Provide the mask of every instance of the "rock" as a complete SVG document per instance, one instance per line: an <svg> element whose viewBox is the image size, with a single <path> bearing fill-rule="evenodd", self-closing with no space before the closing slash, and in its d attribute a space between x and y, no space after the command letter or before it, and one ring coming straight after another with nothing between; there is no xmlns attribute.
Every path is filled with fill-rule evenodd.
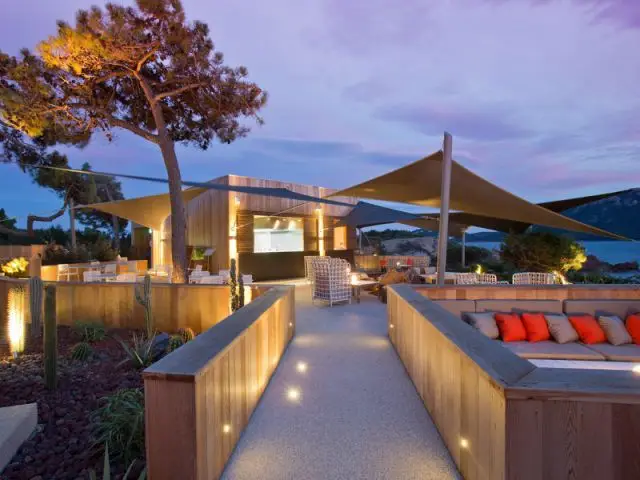
<svg viewBox="0 0 640 480"><path fill-rule="evenodd" d="M55 420L57 421L55 422L57 426L59 426L65 423L65 420L63 419L57 419L59 420Z"/></svg>
<svg viewBox="0 0 640 480"><path fill-rule="evenodd" d="M32 463L34 460L34 458L28 455L24 458L24 462L27 463Z"/></svg>
<svg viewBox="0 0 640 480"><path fill-rule="evenodd" d="M43 477L39 475L33 477L31 477L30 480L43 480Z"/></svg>
<svg viewBox="0 0 640 480"><path fill-rule="evenodd" d="M166 352L170 337L169 334L163 332L158 334L154 337L153 344L154 360L156 360L163 356Z"/></svg>

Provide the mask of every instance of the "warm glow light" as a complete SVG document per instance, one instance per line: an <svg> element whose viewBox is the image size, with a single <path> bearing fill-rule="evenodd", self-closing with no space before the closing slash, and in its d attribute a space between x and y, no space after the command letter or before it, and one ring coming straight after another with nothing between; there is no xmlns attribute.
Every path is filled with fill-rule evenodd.
<svg viewBox="0 0 640 480"><path fill-rule="evenodd" d="M293 323L291 322L289 322L289 327L293 327Z"/></svg>
<svg viewBox="0 0 640 480"><path fill-rule="evenodd" d="M272 228L276 229L279 228L280 224L280 220L279 219L274 222L274 227Z"/></svg>
<svg viewBox="0 0 640 480"><path fill-rule="evenodd" d="M324 256L326 255L324 243L324 219L322 213L322 208L316 208L316 213L318 216L318 239L319 255Z"/></svg>
<svg viewBox="0 0 640 480"><path fill-rule="evenodd" d="M483 273L483 270L482 265L478 264L475 269L475 273L479 275Z"/></svg>
<svg viewBox="0 0 640 480"><path fill-rule="evenodd" d="M224 425L223 426L223 433L227 434L231 432L231 426L230 424L226 424Z"/></svg>
<svg viewBox="0 0 640 480"><path fill-rule="evenodd" d="M305 373L307 370L307 363L302 361L299 361L296 366L296 370L300 373Z"/></svg>
<svg viewBox="0 0 640 480"><path fill-rule="evenodd" d="M633 373L640 374L640 364L636 365L632 368Z"/></svg>
<svg viewBox="0 0 640 480"><path fill-rule="evenodd" d="M561 284L565 285L570 284L566 278L563 274L557 271L553 271L555 272L552 272L559 280Z"/></svg>
<svg viewBox="0 0 640 480"><path fill-rule="evenodd" d="M13 354L16 355L24 350L25 322L25 313L24 309L25 303L25 289L21 288L11 288L8 293L8 329L10 349Z"/></svg>
<svg viewBox="0 0 640 480"><path fill-rule="evenodd" d="M390 324L389 327L390 329L394 329L394 324Z"/></svg>
<svg viewBox="0 0 640 480"><path fill-rule="evenodd" d="M358 274L355 274L355 273L351 275L351 283L354 284L358 281Z"/></svg>
<svg viewBox="0 0 640 480"><path fill-rule="evenodd" d="M292 387L287 390L287 399L292 402L297 402L300 398L301 394L299 389L297 388Z"/></svg>
<svg viewBox="0 0 640 480"><path fill-rule="evenodd" d="M401 267L401 263L399 260L396 265L399 267L400 265Z"/></svg>
<svg viewBox="0 0 640 480"><path fill-rule="evenodd" d="M465 438L461 438L460 441L460 446L465 449L467 449L469 446L469 441Z"/></svg>
<svg viewBox="0 0 640 480"><path fill-rule="evenodd" d="M235 198L235 205L238 206L240 205L240 199L237 195Z"/></svg>
<svg viewBox="0 0 640 480"><path fill-rule="evenodd" d="M288 230L294 230L296 227L296 222L294 220L290 220L288 226Z"/></svg>

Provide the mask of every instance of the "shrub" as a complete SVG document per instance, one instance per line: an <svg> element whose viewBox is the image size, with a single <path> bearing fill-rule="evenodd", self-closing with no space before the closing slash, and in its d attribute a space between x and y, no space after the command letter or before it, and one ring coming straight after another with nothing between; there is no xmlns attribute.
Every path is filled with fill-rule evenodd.
<svg viewBox="0 0 640 480"><path fill-rule="evenodd" d="M111 395L101 399L102 406L93 412L91 416L94 427L95 444L103 445L113 454L115 458L123 459L126 465L135 459L143 456L145 447L144 434L144 395L142 389L122 389Z"/></svg>
<svg viewBox="0 0 640 480"><path fill-rule="evenodd" d="M89 343L85 342L80 342L73 346L71 353L71 358L72 360L84 362L93 354L93 350Z"/></svg>
<svg viewBox="0 0 640 480"><path fill-rule="evenodd" d="M569 237L556 235L548 232L534 232L522 234L510 234L505 237L500 253L503 261L511 264L522 271L541 272L549 273L554 272L565 274L570 270L580 270L586 259L585 250L579 243Z"/></svg>
<svg viewBox="0 0 640 480"><path fill-rule="evenodd" d="M105 446L105 450L104 459L102 480L112 480L109 451L108 446ZM135 459L129 466L121 480L129 480L131 474L133 470L136 465ZM94 469L90 469L88 473L89 475L89 480L97 480L97 475ZM146 479L146 468L143 468L137 480L142 480Z"/></svg>
<svg viewBox="0 0 640 480"><path fill-rule="evenodd" d="M178 334L182 339L184 344L194 339L196 336L192 328L186 327L185 328L181 328L178 330Z"/></svg>
<svg viewBox="0 0 640 480"><path fill-rule="evenodd" d="M18 257L11 260L1 266L1 271L7 276L16 278L23 277L27 276L27 270L29 262L26 258L22 257Z"/></svg>
<svg viewBox="0 0 640 480"><path fill-rule="evenodd" d="M74 329L79 336L81 337L83 342L94 343L100 341L104 339L106 335L106 331L104 326L100 324L93 323L79 322L75 322Z"/></svg>
<svg viewBox="0 0 640 480"><path fill-rule="evenodd" d="M172 335L169 340L167 346L167 353L170 353L177 349L186 343L181 335Z"/></svg>
<svg viewBox="0 0 640 480"><path fill-rule="evenodd" d="M145 368L153 363L155 355L154 343L155 335L154 335L147 339L143 334L139 335L134 333L132 339L132 346L117 337L117 340L123 348L128 358L119 364L121 365L129 361L130 361L135 368Z"/></svg>

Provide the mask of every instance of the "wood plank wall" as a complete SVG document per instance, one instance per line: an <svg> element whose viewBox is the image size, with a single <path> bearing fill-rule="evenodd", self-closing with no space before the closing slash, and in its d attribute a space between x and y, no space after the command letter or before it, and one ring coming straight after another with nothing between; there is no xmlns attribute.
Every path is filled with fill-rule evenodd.
<svg viewBox="0 0 640 480"><path fill-rule="evenodd" d="M620 299L631 300L640 299L640 288L636 285L541 285L537 286L523 285L501 285L497 286L477 285L419 286L415 290L421 295L434 300L571 300L613 300Z"/></svg>
<svg viewBox="0 0 640 480"><path fill-rule="evenodd" d="M24 257L29 261L28 272L28 276L39 276L42 262L42 257L44 254L45 245L0 245L0 264L2 264L9 260L20 257Z"/></svg>
<svg viewBox="0 0 640 480"><path fill-rule="evenodd" d="M380 262L383 261L387 262L387 266L394 266L399 262L402 264L408 264L408 260L411 260L412 264L416 266L429 266L430 259L427 255L419 256L410 256L388 255L355 255L355 261L358 268L369 271L375 271L380 270Z"/></svg>
<svg viewBox="0 0 640 480"><path fill-rule="evenodd" d="M421 290L404 285L388 288L389 336L461 473L468 480L482 479L557 480L572 478L591 480L628 480L640 478L640 382L633 372L550 368L538 368L478 332L421 295ZM558 290L549 290L555 296Z"/></svg>
<svg viewBox="0 0 640 480"><path fill-rule="evenodd" d="M56 312L58 325L72 326L77 322L98 322L109 328L144 328L144 309L135 301L134 292L135 284L116 283L100 284L94 283L59 282L56 284ZM229 286L201 285L152 284L152 310L155 328L159 331L176 332L179 328L190 327L197 333L203 332L220 322L230 314ZM0 284L0 318L2 326L6 324L6 301L8 288L14 284L29 285L25 282L2 280ZM247 304L253 299L257 298L266 290L264 286L247 286L244 291ZM25 313L27 323L29 318L28 304ZM0 339L4 336L0 329Z"/></svg>
<svg viewBox="0 0 640 480"><path fill-rule="evenodd" d="M268 291L257 300L183 347L159 361L144 372L147 464L150 480L179 479L209 480L219 478L235 446L238 441L295 331L294 302L294 288L279 286Z"/></svg>

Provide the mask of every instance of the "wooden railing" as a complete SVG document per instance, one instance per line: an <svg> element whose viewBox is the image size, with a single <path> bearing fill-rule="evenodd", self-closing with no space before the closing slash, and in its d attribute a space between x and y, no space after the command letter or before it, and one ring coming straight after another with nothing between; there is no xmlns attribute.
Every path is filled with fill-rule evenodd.
<svg viewBox="0 0 640 480"><path fill-rule="evenodd" d="M627 371L538 368L486 337L422 295L423 291L404 285L395 285L388 288L389 336L461 473L467 480L484 479L548 480L573 478L618 480L640 478L640 376Z"/></svg>
<svg viewBox="0 0 640 480"><path fill-rule="evenodd" d="M180 478L199 480L220 478L222 471L280 359L295 332L294 301L294 287L278 286L272 288L251 303L144 371L147 466L150 480L176 479Z"/></svg>

